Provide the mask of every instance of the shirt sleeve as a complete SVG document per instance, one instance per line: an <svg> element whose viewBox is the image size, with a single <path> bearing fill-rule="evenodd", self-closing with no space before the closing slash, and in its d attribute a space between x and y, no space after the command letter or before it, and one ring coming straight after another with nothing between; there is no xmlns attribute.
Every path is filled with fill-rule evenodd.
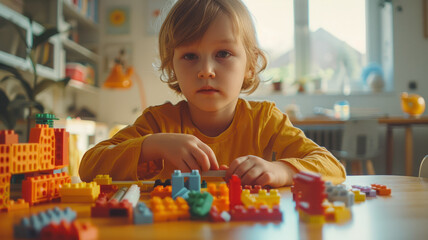
<svg viewBox="0 0 428 240"><path fill-rule="evenodd" d="M145 139L152 134L160 131L158 125L149 109L147 109L135 122L134 124L121 130L110 139L101 142L86 152L83 157L79 169L79 173L82 180L87 182L91 181L99 174L108 174L115 180L129 180L148 179L157 175L163 169L163 162L162 160L139 163L142 144Z"/></svg>
<svg viewBox="0 0 428 240"><path fill-rule="evenodd" d="M278 108L272 105L265 114L266 118L262 133L265 136L261 139L269 139L269 142L265 145L272 148L272 152L276 152L277 160L286 162L297 170L300 171L308 171L320 173L324 180L331 181L335 184L345 181L346 177L346 172L342 164L325 148L318 145L304 135L303 131L293 126L287 116L281 112Z"/></svg>

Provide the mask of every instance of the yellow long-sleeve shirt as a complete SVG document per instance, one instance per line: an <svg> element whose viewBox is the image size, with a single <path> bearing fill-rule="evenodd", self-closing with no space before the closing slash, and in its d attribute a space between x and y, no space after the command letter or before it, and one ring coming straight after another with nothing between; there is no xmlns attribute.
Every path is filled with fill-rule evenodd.
<svg viewBox="0 0 428 240"><path fill-rule="evenodd" d="M174 105L170 103L147 108L134 124L123 129L110 139L99 143L85 153L79 169L80 177L85 181L91 181L98 174L108 174L115 180L148 179L154 178L165 179L170 178L174 168L170 163L161 160L150 162L143 161L144 163L139 165L139 161L142 144L145 138L154 133L177 133L190 134L195 136L212 148L220 165L228 165L235 158L248 155L254 155L270 161L274 151L277 161L284 161L299 170L317 172L321 174L325 180L329 180L335 183L343 182L346 177L345 169L334 156L324 148L319 146L305 136L300 129L293 127L287 116L282 113L272 102L256 102L239 99L237 105L234 118L230 126L222 133L215 137L209 137L200 132L191 121L187 101L182 101Z"/></svg>

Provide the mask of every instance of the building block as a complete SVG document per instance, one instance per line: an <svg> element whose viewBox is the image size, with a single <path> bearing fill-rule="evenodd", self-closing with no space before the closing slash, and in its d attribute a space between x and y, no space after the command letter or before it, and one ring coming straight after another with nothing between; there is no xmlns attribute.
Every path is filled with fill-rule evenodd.
<svg viewBox="0 0 428 240"><path fill-rule="evenodd" d="M6 210L9 208L10 204L10 182L11 174L4 174L0 175L0 210Z"/></svg>
<svg viewBox="0 0 428 240"><path fill-rule="evenodd" d="M69 164L69 132L62 128L54 128L55 142L55 161L54 163L56 167L64 166L68 166Z"/></svg>
<svg viewBox="0 0 428 240"><path fill-rule="evenodd" d="M114 194L113 195L109 200L110 201L117 200L115 201L120 202L128 189L127 187L123 187L121 188Z"/></svg>
<svg viewBox="0 0 428 240"><path fill-rule="evenodd" d="M108 174L106 175L98 175L92 180L95 182L99 185L111 185L112 183L112 179Z"/></svg>
<svg viewBox="0 0 428 240"><path fill-rule="evenodd" d="M42 175L35 177L27 177L22 183L22 196L30 205L30 206L36 203L42 202L46 202L60 197L59 190L60 186L71 181L69 175L65 172L54 174Z"/></svg>
<svg viewBox="0 0 428 240"><path fill-rule="evenodd" d="M200 192L201 186L200 187L201 182L201 178L198 170L194 170L193 169L191 173L183 173L182 174L180 170L175 170L173 174L172 175L171 181L172 187L172 196L174 200L177 196L181 196L182 195L177 195L178 192L183 191L182 188L187 188L190 192L191 190ZM185 186L184 179L185 178L189 179L188 180L188 186Z"/></svg>
<svg viewBox="0 0 428 240"><path fill-rule="evenodd" d="M127 217L132 218L133 209L132 204L125 199L125 200L119 202L117 199L112 199L109 201L107 201L106 195L102 195L95 201L95 205L91 207L91 217Z"/></svg>
<svg viewBox="0 0 428 240"><path fill-rule="evenodd" d="M279 206L275 206L271 209L268 208L268 206L264 205L257 209L254 207L250 207L246 209L243 205L237 205L232 208L230 212L232 222L233 221L282 221L283 216L281 210L280 212Z"/></svg>
<svg viewBox="0 0 428 240"><path fill-rule="evenodd" d="M20 223L14 226L14 234L15 238L34 238L38 237L40 232L43 228L51 223L58 223L63 220L70 222L76 219L76 212L75 212L69 208L65 208L64 210L60 210L57 206L56 208L51 209L21 219Z"/></svg>
<svg viewBox="0 0 428 240"><path fill-rule="evenodd" d="M334 203L330 206L332 207L328 207L325 212L327 221L333 221L338 223L342 223L347 221L350 220L351 216L351 214L350 209L345 207L345 203L341 202L332 202Z"/></svg>
<svg viewBox="0 0 428 240"><path fill-rule="evenodd" d="M228 222L232 219L231 218L230 214L226 211L219 211L216 206L212 206L212 207L209 213L210 220L214 222Z"/></svg>
<svg viewBox="0 0 428 240"><path fill-rule="evenodd" d="M220 184L218 190L216 185L212 183L211 182L208 186L207 190L213 197L213 201L212 206L217 208L220 213L224 211L229 211L230 207L229 194L229 189L226 184Z"/></svg>
<svg viewBox="0 0 428 240"><path fill-rule="evenodd" d="M56 157L55 148L55 136L54 129L47 126L49 125L41 124L37 124L36 127L31 129L30 132L29 143L38 143L39 145L38 159L39 165L39 170L47 170L54 169L55 165L55 155Z"/></svg>
<svg viewBox="0 0 428 240"><path fill-rule="evenodd" d="M204 177L220 177L224 178L226 175L226 170L207 170L209 171L205 171L201 172L201 176Z"/></svg>
<svg viewBox="0 0 428 240"><path fill-rule="evenodd" d="M159 186L164 186L162 187L170 186L171 184L171 179L166 179L164 183L161 179L156 179L154 185L154 187Z"/></svg>
<svg viewBox="0 0 428 240"><path fill-rule="evenodd" d="M352 188L351 190L354 194L355 198L355 201L365 201L366 199L366 194L361 192L359 189Z"/></svg>
<svg viewBox="0 0 428 240"><path fill-rule="evenodd" d="M185 220L190 218L189 206L185 199L178 197L174 201L171 197L167 197L162 199L158 197L153 197L150 201L150 209L152 210L154 222L167 221Z"/></svg>
<svg viewBox="0 0 428 240"><path fill-rule="evenodd" d="M98 239L98 229L90 223L82 223L76 220L71 223L63 220L59 223L52 223L42 229L40 233L40 239L45 240L66 239L70 239L93 240Z"/></svg>
<svg viewBox="0 0 428 240"><path fill-rule="evenodd" d="M201 184L201 188L207 188L207 184L206 180L202 180Z"/></svg>
<svg viewBox="0 0 428 240"><path fill-rule="evenodd" d="M202 218L206 216L210 211L213 201L213 197L210 193L206 192L203 193L196 191L191 190L189 194L188 198L186 199L188 203L190 208L190 212L192 216L193 217L198 218Z"/></svg>
<svg viewBox="0 0 428 240"><path fill-rule="evenodd" d="M172 197L172 186L168 186L164 187L161 185L159 185L154 188L154 190L150 193L150 197L152 198L156 196L162 198L168 197Z"/></svg>
<svg viewBox="0 0 428 240"><path fill-rule="evenodd" d="M11 146L9 145L0 145L0 176L9 175L11 175L11 164L12 160L11 155Z"/></svg>
<svg viewBox="0 0 428 240"><path fill-rule="evenodd" d="M354 188L358 189L362 192L366 194L367 197L376 197L376 190L373 189L369 186L352 185L352 188Z"/></svg>
<svg viewBox="0 0 428 240"><path fill-rule="evenodd" d="M268 195L266 190L260 190L258 194L251 194L249 189L244 189L241 194L241 200L245 207L247 207L247 208L251 206L255 207L256 209L260 207L258 206L266 205L270 208L271 208L276 205L279 205L280 201L280 197L278 191L275 189L270 192Z"/></svg>
<svg viewBox="0 0 428 240"><path fill-rule="evenodd" d="M235 174L233 175L232 175L228 183L229 193L229 195L230 209L234 208L234 206L243 204L242 203L241 200L241 194L242 190L241 181L239 177Z"/></svg>
<svg viewBox="0 0 428 240"><path fill-rule="evenodd" d="M121 200L122 201L126 200L131 203L131 204L134 208L137 204L140 198L140 188L135 184L134 184L130 186L127 191L124 195Z"/></svg>
<svg viewBox="0 0 428 240"><path fill-rule="evenodd" d="M110 198L116 191L117 193L118 187L115 185L99 185L100 187L100 194L102 193L107 195L107 198Z"/></svg>
<svg viewBox="0 0 428 240"><path fill-rule="evenodd" d="M348 191L344 185L333 185L329 182L327 183L326 184L326 190L327 197L330 202L341 201L339 202L344 202L347 207L351 207L354 203L355 197L354 193L352 191Z"/></svg>
<svg viewBox="0 0 428 240"><path fill-rule="evenodd" d="M144 224L153 223L153 214L150 209L146 206L146 204L142 202L138 202L137 206L135 208L134 206L133 215L133 223L136 224Z"/></svg>
<svg viewBox="0 0 428 240"><path fill-rule="evenodd" d="M35 172L40 170L40 164L38 156L40 151L39 146L41 145L37 143L28 143L26 144L23 143L11 145L12 162L11 167L11 173L14 174L26 173L31 172Z"/></svg>
<svg viewBox="0 0 428 240"><path fill-rule="evenodd" d="M61 188L59 189L61 198L61 202L71 203L74 202L93 202L97 199L99 194L100 194L100 186L98 185L94 182L89 183L83 182L79 183L73 184L67 183L63 184Z"/></svg>
<svg viewBox="0 0 428 240"><path fill-rule="evenodd" d="M23 209L28 209L29 207L29 205L27 201L26 203L24 199L17 199L16 201L12 200L10 200L10 204L8 209L6 210L11 211Z"/></svg>
<svg viewBox="0 0 428 240"><path fill-rule="evenodd" d="M15 130L0 130L0 144L10 145L11 144L17 144L19 142L18 137L18 135L13 131Z"/></svg>
<svg viewBox="0 0 428 240"><path fill-rule="evenodd" d="M255 194L259 193L260 190L264 189L268 192L270 191L270 187L269 186L265 186L263 187L260 185L255 185L253 186L249 185L245 185L244 188L245 189L251 190L250 191L251 194Z"/></svg>
<svg viewBox="0 0 428 240"><path fill-rule="evenodd" d="M391 195L391 189L384 185L378 184L371 184L372 189L374 189L376 191L377 195L386 196Z"/></svg>
<svg viewBox="0 0 428 240"><path fill-rule="evenodd" d="M310 214L300 209L298 210L299 214L299 220L306 223L320 224L324 224L325 222L325 216L322 214Z"/></svg>
<svg viewBox="0 0 428 240"><path fill-rule="evenodd" d="M58 120L58 118L56 118L54 114L42 113L38 114L36 114L36 124L40 124L47 125L51 128L53 128L53 120Z"/></svg>
<svg viewBox="0 0 428 240"><path fill-rule="evenodd" d="M190 190L189 190L185 187L184 187L179 190L178 191L176 194L171 196L174 199L178 198L176 197L181 197L185 199L189 198L188 197L188 193L189 195Z"/></svg>
<svg viewBox="0 0 428 240"><path fill-rule="evenodd" d="M293 188L292 186L293 199L296 203L296 208L303 211L308 214L313 215L324 215L324 209L322 205L323 202L326 197L325 190L325 186L320 174L309 172L305 172L301 171L295 175L293 179L294 183Z"/></svg>

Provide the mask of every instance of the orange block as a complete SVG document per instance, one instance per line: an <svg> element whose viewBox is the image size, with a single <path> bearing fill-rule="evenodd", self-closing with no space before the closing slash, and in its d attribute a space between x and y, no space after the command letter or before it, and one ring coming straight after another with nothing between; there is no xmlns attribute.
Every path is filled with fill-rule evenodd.
<svg viewBox="0 0 428 240"><path fill-rule="evenodd" d="M391 189L386 187L386 185L376 184L371 184L372 189L376 190L377 195L386 196L391 194Z"/></svg>
<svg viewBox="0 0 428 240"><path fill-rule="evenodd" d="M63 173L51 174L43 175L35 177L27 177L22 183L22 196L31 206L35 203L43 202L47 202L60 197L59 190L60 186L66 183L70 183L71 179L69 175L65 172L61 172Z"/></svg>
<svg viewBox="0 0 428 240"><path fill-rule="evenodd" d="M10 165L11 161L11 146L9 145L0 145L0 175L10 175L11 173Z"/></svg>
<svg viewBox="0 0 428 240"><path fill-rule="evenodd" d="M39 143L39 152L38 156L39 160L39 170L49 170L54 169L55 165L55 136L54 129L45 124L37 124L36 127L32 128L30 132L30 136L29 143Z"/></svg>
<svg viewBox="0 0 428 240"><path fill-rule="evenodd" d="M33 172L38 171L39 165L38 158L39 148L39 144L33 143L21 143L17 144L11 145L11 170L12 174L17 174L22 173Z"/></svg>
<svg viewBox="0 0 428 240"><path fill-rule="evenodd" d="M152 198L156 196L162 198L171 197L172 193L172 186L168 186L164 187L160 185L158 187L157 185L153 191L152 191L150 195L151 197Z"/></svg>

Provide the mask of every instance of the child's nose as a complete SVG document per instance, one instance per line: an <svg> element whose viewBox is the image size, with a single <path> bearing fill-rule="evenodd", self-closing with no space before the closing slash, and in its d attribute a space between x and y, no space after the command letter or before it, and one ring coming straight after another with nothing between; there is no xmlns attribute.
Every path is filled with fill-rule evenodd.
<svg viewBox="0 0 428 240"><path fill-rule="evenodd" d="M215 73L214 68L209 60L206 60L202 62L202 65L200 71L198 73L198 78L201 79L210 79L215 78Z"/></svg>

